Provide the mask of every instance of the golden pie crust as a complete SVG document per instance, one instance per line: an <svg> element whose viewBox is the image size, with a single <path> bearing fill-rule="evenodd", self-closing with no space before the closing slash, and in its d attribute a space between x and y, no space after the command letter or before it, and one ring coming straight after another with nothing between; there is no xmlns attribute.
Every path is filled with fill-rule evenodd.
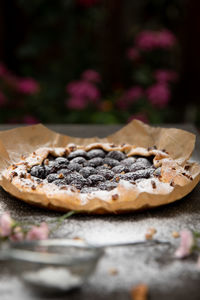
<svg viewBox="0 0 200 300"><path fill-rule="evenodd" d="M1 184L4 189L14 196L28 203L54 210L65 211L73 210L81 212L94 213L120 213L158 206L180 199L192 190L199 180L199 174L196 174L196 167L195 163L187 163L183 166L179 165L175 160L173 160L165 150L159 150L154 147L148 149L127 144L117 145L106 143L94 143L86 146L80 146L73 144L69 144L65 147L43 147L38 149L27 157L21 157L21 161L8 167L7 169L3 171ZM74 187L69 187L62 189L54 184L49 182L45 179L38 183L37 179L28 172L30 168L36 165L40 165L49 154L58 157L70 153L76 149L82 149L86 151L93 149L102 149L109 152L115 150L125 152L128 157L136 155L147 157L154 156L153 163L155 167L161 167L161 175L157 177L147 179L143 179L133 184L125 180L120 180L116 188L109 191L103 190L94 191L89 193L82 193Z"/></svg>

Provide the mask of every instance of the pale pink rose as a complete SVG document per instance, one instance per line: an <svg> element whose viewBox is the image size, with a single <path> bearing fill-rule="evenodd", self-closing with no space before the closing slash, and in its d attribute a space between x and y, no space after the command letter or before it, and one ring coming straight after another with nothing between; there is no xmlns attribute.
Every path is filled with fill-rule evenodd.
<svg viewBox="0 0 200 300"><path fill-rule="evenodd" d="M25 115L23 119L23 123L28 124L30 125L39 123L39 120L35 117L31 115Z"/></svg>
<svg viewBox="0 0 200 300"><path fill-rule="evenodd" d="M0 91L0 107L4 106L6 104L7 100L6 96L3 94L4 93Z"/></svg>
<svg viewBox="0 0 200 300"><path fill-rule="evenodd" d="M46 222L42 222L40 226L33 226L27 234L26 236L26 240L42 240L47 239L49 234L49 230L48 226Z"/></svg>
<svg viewBox="0 0 200 300"><path fill-rule="evenodd" d="M99 73L94 70L90 69L87 70L82 73L82 76L83 80L90 81L90 82L99 83L101 81L101 77Z"/></svg>
<svg viewBox="0 0 200 300"><path fill-rule="evenodd" d="M175 45L176 41L176 38L174 34L168 30L166 29L161 30L158 34L158 47L165 49L167 49L171 48Z"/></svg>
<svg viewBox="0 0 200 300"><path fill-rule="evenodd" d="M174 254L176 258L183 258L189 256L191 253L192 248L194 244L194 240L192 232L186 229L180 232L181 242L180 240L180 245Z"/></svg>
<svg viewBox="0 0 200 300"><path fill-rule="evenodd" d="M123 109L121 110L126 110L128 107L134 103L140 98L144 95L144 93L143 89L139 86L133 86L125 92L123 96L118 100L117 104L118 108Z"/></svg>
<svg viewBox="0 0 200 300"><path fill-rule="evenodd" d="M17 87L19 92L23 94L30 94L28 95L36 94L39 90L39 85L37 81L32 78L22 78L24 79L19 79L18 82Z"/></svg>
<svg viewBox="0 0 200 300"><path fill-rule="evenodd" d="M68 107L70 109L81 110L85 109L88 103L87 99L86 98L72 97L70 99L66 100L66 107Z"/></svg>
<svg viewBox="0 0 200 300"><path fill-rule="evenodd" d="M178 74L175 71L162 69L159 69L155 71L154 76L157 81L161 83L175 82L178 78Z"/></svg>
<svg viewBox="0 0 200 300"><path fill-rule="evenodd" d="M86 98L89 100L95 101L99 99L100 95L100 93L96 86L90 82L84 81L85 80L81 80L79 81L74 81L68 84L66 88L66 90L71 96L79 98Z"/></svg>
<svg viewBox="0 0 200 300"><path fill-rule="evenodd" d="M141 32L137 35L135 42L138 48L144 51L149 51L155 49L157 46L157 38L155 32L150 30L146 30Z"/></svg>
<svg viewBox="0 0 200 300"><path fill-rule="evenodd" d="M166 107L170 100L171 94L170 90L169 89L168 85L160 83L153 85L146 90L146 94L148 99L152 104L153 105L159 108L162 108Z"/></svg>
<svg viewBox="0 0 200 300"><path fill-rule="evenodd" d="M12 231L12 227L14 222L9 213L7 212L2 215L1 214L0 221L0 236L2 237L6 237L10 235Z"/></svg>
<svg viewBox="0 0 200 300"><path fill-rule="evenodd" d="M138 120L139 120L145 123L148 123L149 121L145 113L136 113L138 114L134 114L129 117L128 122L130 122L135 119Z"/></svg>
<svg viewBox="0 0 200 300"><path fill-rule="evenodd" d="M128 49L126 53L127 57L131 60L135 61L139 59L140 58L140 54L137 48L136 47L132 47Z"/></svg>
<svg viewBox="0 0 200 300"><path fill-rule="evenodd" d="M19 227L15 227L12 234L9 236L11 237L9 237L12 242L16 242L21 241L24 239L24 233L23 233L21 228Z"/></svg>

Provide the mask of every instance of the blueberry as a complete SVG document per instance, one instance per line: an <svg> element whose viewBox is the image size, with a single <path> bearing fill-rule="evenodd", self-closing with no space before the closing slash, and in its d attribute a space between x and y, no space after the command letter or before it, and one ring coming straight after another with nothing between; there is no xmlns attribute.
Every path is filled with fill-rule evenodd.
<svg viewBox="0 0 200 300"><path fill-rule="evenodd" d="M133 164L134 162L135 164L136 158L134 157L129 157L121 161L121 164L123 164L127 166L129 166Z"/></svg>
<svg viewBox="0 0 200 300"><path fill-rule="evenodd" d="M129 172L130 171L128 167L124 165L120 165L113 167L112 170L114 173Z"/></svg>
<svg viewBox="0 0 200 300"><path fill-rule="evenodd" d="M87 164L87 160L85 158L81 157L76 157L69 162L71 163L77 163L82 165L86 165Z"/></svg>
<svg viewBox="0 0 200 300"><path fill-rule="evenodd" d="M123 152L119 151L110 151L107 155L107 157L115 159L119 161L120 161L126 158L126 156Z"/></svg>
<svg viewBox="0 0 200 300"><path fill-rule="evenodd" d="M61 169L56 173L61 174L63 174L65 176L71 173L72 171L69 169Z"/></svg>
<svg viewBox="0 0 200 300"><path fill-rule="evenodd" d="M103 164L103 159L100 157L95 157L97 158L92 158L92 159L88 161L88 166L95 167L99 166Z"/></svg>
<svg viewBox="0 0 200 300"><path fill-rule="evenodd" d="M102 170L110 170L110 167L107 165L106 164L96 167L96 169L98 172Z"/></svg>
<svg viewBox="0 0 200 300"><path fill-rule="evenodd" d="M47 177L47 181L50 183L58 179L59 179L59 175L55 173L51 173L53 174L49 174Z"/></svg>
<svg viewBox="0 0 200 300"><path fill-rule="evenodd" d="M161 167L157 168L155 171L154 169L154 174L153 172L154 176L158 177L161 176Z"/></svg>
<svg viewBox="0 0 200 300"><path fill-rule="evenodd" d="M137 161L129 167L131 173L132 172L133 172L144 169L146 168L144 164L140 162L137 162Z"/></svg>
<svg viewBox="0 0 200 300"><path fill-rule="evenodd" d="M83 150L76 150L72 152L68 155L68 159L72 159L76 157L81 157L79 156L86 158L87 158L87 152L86 152Z"/></svg>
<svg viewBox="0 0 200 300"><path fill-rule="evenodd" d="M117 187L117 183L115 182L105 181L107 182L103 182L99 183L98 188L101 190L105 190L109 191Z"/></svg>
<svg viewBox="0 0 200 300"><path fill-rule="evenodd" d="M81 193L89 193L94 192L100 190L96 187L84 187L81 189Z"/></svg>
<svg viewBox="0 0 200 300"><path fill-rule="evenodd" d="M46 176L50 174L51 172L52 174L52 167L51 167L48 165L44 165L45 175Z"/></svg>
<svg viewBox="0 0 200 300"><path fill-rule="evenodd" d="M78 189L80 190L83 186L87 185L88 181L84 178L81 179L77 178L78 179L74 179L71 183L70 185L74 186Z"/></svg>
<svg viewBox="0 0 200 300"><path fill-rule="evenodd" d="M100 175L91 175L87 178L93 183L91 184L97 184L98 182L102 182L106 180L105 177L104 177Z"/></svg>
<svg viewBox="0 0 200 300"><path fill-rule="evenodd" d="M53 184L57 185L58 186L66 186L67 184L65 180L63 179L58 179L54 181L53 180Z"/></svg>
<svg viewBox="0 0 200 300"><path fill-rule="evenodd" d="M84 176L86 178L90 176L90 175L97 174L97 172L95 168L91 167L85 167L80 170L80 174Z"/></svg>
<svg viewBox="0 0 200 300"><path fill-rule="evenodd" d="M104 158L105 156L105 152L103 150L99 149L94 149L87 152L88 159L89 158L90 159L97 157L99 157Z"/></svg>
<svg viewBox="0 0 200 300"><path fill-rule="evenodd" d="M142 163L140 164L144 165L145 168L151 167L152 164L151 163L147 158L139 157L141 158L138 158L136 162L138 163Z"/></svg>
<svg viewBox="0 0 200 300"><path fill-rule="evenodd" d="M80 164L76 163L72 163L70 162L68 166L68 169L72 171L79 171L80 170L82 166Z"/></svg>
<svg viewBox="0 0 200 300"><path fill-rule="evenodd" d="M107 157L104 159L104 164L106 164L112 167L119 165L119 161L118 160Z"/></svg>
<svg viewBox="0 0 200 300"><path fill-rule="evenodd" d="M65 179L67 183L68 184L69 184L73 181L76 180L80 180L84 181L85 180L83 176L76 172L69 174L65 177Z"/></svg>
<svg viewBox="0 0 200 300"><path fill-rule="evenodd" d="M47 176L46 175L45 168L43 166L37 165L35 167L34 165L31 169L30 174L35 177L43 179Z"/></svg>
<svg viewBox="0 0 200 300"><path fill-rule="evenodd" d="M67 164L69 162L67 158L61 157L57 157L55 160L56 163L60 165Z"/></svg>
<svg viewBox="0 0 200 300"><path fill-rule="evenodd" d="M104 177L108 180L112 179L114 176L115 175L114 172L108 169L100 169L102 170L98 170L98 174L103 176Z"/></svg>

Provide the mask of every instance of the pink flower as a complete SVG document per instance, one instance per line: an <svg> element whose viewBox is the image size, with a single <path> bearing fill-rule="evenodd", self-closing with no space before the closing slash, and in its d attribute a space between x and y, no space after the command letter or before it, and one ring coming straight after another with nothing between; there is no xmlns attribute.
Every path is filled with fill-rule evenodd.
<svg viewBox="0 0 200 300"><path fill-rule="evenodd" d="M99 99L100 95L99 91L96 87L95 85L90 82L84 81L85 80L81 80L79 81L74 81L68 84L66 88L67 92L72 96L76 97L87 98L88 100L92 100L95 101Z"/></svg>
<svg viewBox="0 0 200 300"><path fill-rule="evenodd" d="M24 233L23 233L21 228L19 227L15 227L12 234L11 234L9 238L10 238L11 241L15 242L22 241L24 238Z"/></svg>
<svg viewBox="0 0 200 300"><path fill-rule="evenodd" d="M126 53L127 57L131 60L135 61L139 59L140 58L140 54L137 48L133 47L132 47L128 49Z"/></svg>
<svg viewBox="0 0 200 300"><path fill-rule="evenodd" d="M23 119L23 123L28 124L30 125L39 123L39 120L35 117L31 115L25 115Z"/></svg>
<svg viewBox="0 0 200 300"><path fill-rule="evenodd" d="M19 92L23 94L27 94L31 95L37 93L39 90L39 84L32 78L22 78L24 79L19 79L18 82L17 87Z"/></svg>
<svg viewBox="0 0 200 300"><path fill-rule="evenodd" d="M138 48L144 51L147 51L152 50L157 47L157 38L154 31L146 30L141 32L137 35L136 40L137 41L135 41Z"/></svg>
<svg viewBox="0 0 200 300"><path fill-rule="evenodd" d="M174 46L176 42L176 38L174 34L168 30L166 29L164 29L158 33L158 47L165 49L168 49Z"/></svg>
<svg viewBox="0 0 200 300"><path fill-rule="evenodd" d="M153 105L159 107L157 108L162 108L166 107L170 99L171 95L170 91L167 85L165 84L159 83L154 85L153 85L146 90L147 97L152 104Z"/></svg>
<svg viewBox="0 0 200 300"><path fill-rule="evenodd" d="M130 122L134 119L140 120L141 121L145 123L148 123L149 122L147 117L145 113L136 113L138 114L134 114L129 117L128 122Z"/></svg>
<svg viewBox="0 0 200 300"><path fill-rule="evenodd" d="M90 69L87 70L82 73L82 76L83 80L90 81L96 83L100 82L101 81L101 77L99 73L94 70Z"/></svg>
<svg viewBox="0 0 200 300"><path fill-rule="evenodd" d="M5 95L4 96L3 92L0 91L0 107L4 106L7 101L7 99Z"/></svg>
<svg viewBox="0 0 200 300"><path fill-rule="evenodd" d="M86 108L87 104L87 99L83 97L84 98L79 97L75 97L73 98L73 97L68 100L66 100L66 105L69 109L82 110L85 108Z"/></svg>
<svg viewBox="0 0 200 300"><path fill-rule="evenodd" d="M186 229L182 231L181 230L180 237L181 235L181 240L179 248L176 250L175 255L176 258L182 258L186 257L191 254L191 251L194 244L194 240L192 232Z"/></svg>
<svg viewBox="0 0 200 300"><path fill-rule="evenodd" d="M163 49L169 49L175 45L176 41L176 39L173 33L166 29L162 29L164 30L158 31L146 30L139 33L136 38L136 46L140 49L144 51L150 51L158 48Z"/></svg>
<svg viewBox="0 0 200 300"><path fill-rule="evenodd" d="M7 212L3 214L0 218L0 236L2 237L6 237L10 235L12 231L12 227L14 222L9 213Z"/></svg>
<svg viewBox="0 0 200 300"><path fill-rule="evenodd" d="M144 95L143 89L139 86L133 86L133 87L127 90L124 94L119 100L117 104L117 105L120 109L125 110L131 105Z"/></svg>
<svg viewBox="0 0 200 300"><path fill-rule="evenodd" d="M49 229L47 223L43 222L42 222L40 226L33 226L27 234L26 237L27 240L40 240L47 239L49 234Z"/></svg>
<svg viewBox="0 0 200 300"><path fill-rule="evenodd" d="M169 81L173 82L177 80L178 79L178 75L175 71L162 69L159 69L155 71L154 75L156 80L160 83L168 83Z"/></svg>

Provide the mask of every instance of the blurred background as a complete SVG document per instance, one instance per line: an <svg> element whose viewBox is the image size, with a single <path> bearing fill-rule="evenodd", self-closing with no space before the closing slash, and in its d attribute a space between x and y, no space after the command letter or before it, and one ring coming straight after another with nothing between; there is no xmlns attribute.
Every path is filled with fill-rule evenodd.
<svg viewBox="0 0 200 300"><path fill-rule="evenodd" d="M196 0L82 0L0 0L0 123L19 123L32 124L40 122L45 123L101 123L105 124L126 123L135 118L151 124L164 123L193 122L200 128L200 20L199 16L200 6L200 1Z"/></svg>

